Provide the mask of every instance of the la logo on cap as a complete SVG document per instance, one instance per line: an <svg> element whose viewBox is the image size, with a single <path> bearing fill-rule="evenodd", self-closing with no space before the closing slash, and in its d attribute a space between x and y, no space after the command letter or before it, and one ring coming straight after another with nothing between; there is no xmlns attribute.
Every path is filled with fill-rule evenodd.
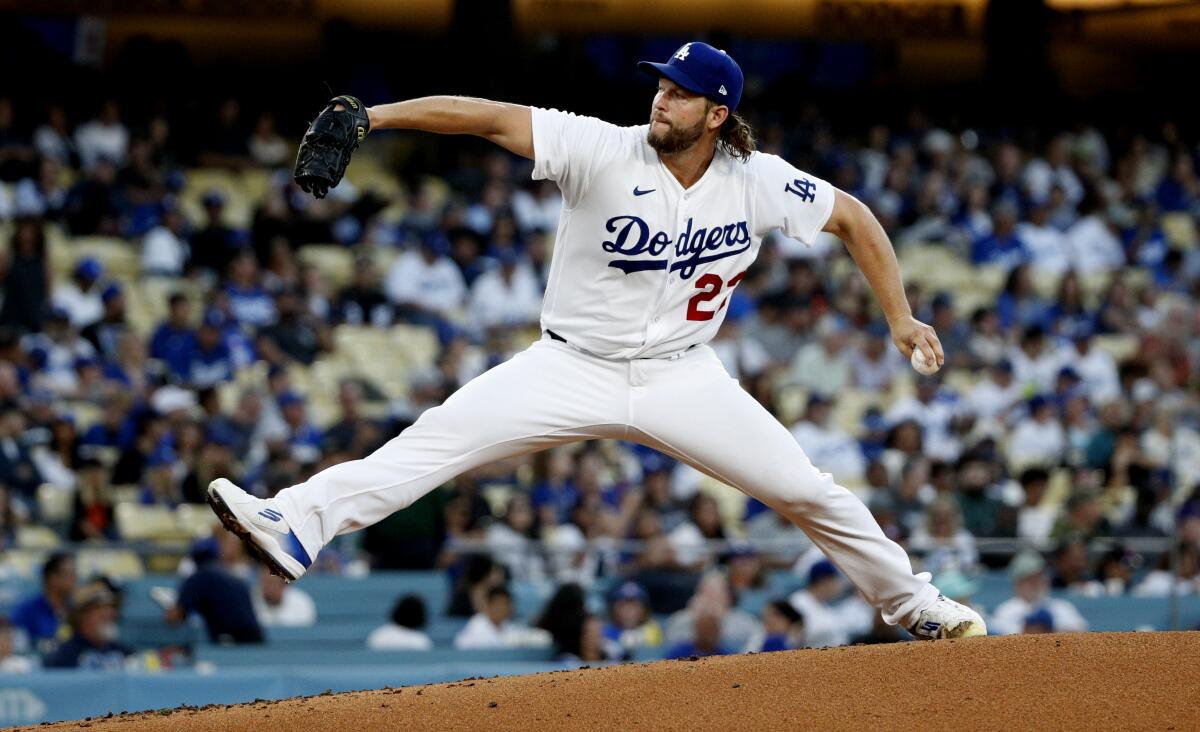
<svg viewBox="0 0 1200 732"><path fill-rule="evenodd" d="M679 49L676 53L674 57L682 61L686 59L690 52L691 43L687 43Z"/></svg>

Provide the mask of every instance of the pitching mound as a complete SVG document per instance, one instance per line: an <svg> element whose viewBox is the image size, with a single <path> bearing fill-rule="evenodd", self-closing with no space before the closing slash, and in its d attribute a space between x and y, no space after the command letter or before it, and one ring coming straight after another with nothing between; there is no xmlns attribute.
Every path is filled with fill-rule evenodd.
<svg viewBox="0 0 1200 732"><path fill-rule="evenodd" d="M839 648L676 661L293 699L277 702L178 710L63 723L53 727L133 730L256 730L510 729L514 730L613 729L1012 729L1200 729L1200 632L1044 635Z"/></svg>

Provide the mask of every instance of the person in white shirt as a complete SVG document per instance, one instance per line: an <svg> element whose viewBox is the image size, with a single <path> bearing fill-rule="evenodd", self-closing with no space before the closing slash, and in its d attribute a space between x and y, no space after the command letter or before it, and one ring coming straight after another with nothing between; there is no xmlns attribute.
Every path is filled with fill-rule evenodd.
<svg viewBox="0 0 1200 732"><path fill-rule="evenodd" d="M1056 509L1046 506L1043 501L1049 481L1049 473L1042 467L1031 467L1020 473L1019 482L1022 492L1022 504L1018 510L1017 521L1017 536L1024 539L1041 541L1049 538L1058 514Z"/></svg>
<svg viewBox="0 0 1200 732"><path fill-rule="evenodd" d="M448 256L449 244L444 235L436 232L425 237L418 251L408 251L398 257L389 270L384 283L384 292L393 303L411 309L416 316L429 315L440 318L451 316L463 306L466 295L466 287L460 270Z"/></svg>
<svg viewBox="0 0 1200 732"><path fill-rule="evenodd" d="M802 347L790 364L788 382L828 396L833 396L850 384L852 354L848 347L850 343L850 333L847 327L831 316L827 316L817 325L819 340Z"/></svg>
<svg viewBox="0 0 1200 732"><path fill-rule="evenodd" d="M673 613L667 618L664 629L665 644L669 647L679 643L694 639L698 617L713 616L718 619L720 626L720 640L722 645L728 648L743 648L751 638L761 630L761 625L756 617L745 611L734 607L732 591L727 576L720 570L710 570L703 575L686 607Z"/></svg>
<svg viewBox="0 0 1200 732"><path fill-rule="evenodd" d="M518 190L513 193L511 203L514 217L522 231L535 231L552 232L557 228L562 205L562 197L557 187L550 181L536 181L527 189Z"/></svg>
<svg viewBox="0 0 1200 732"><path fill-rule="evenodd" d="M1061 352L1050 347L1044 329L1040 326L1029 326L1021 336L1020 346L1011 348L1006 356L1012 364L1016 382L1024 389L1028 389L1038 392L1049 392L1054 389L1058 375L1065 363Z"/></svg>
<svg viewBox="0 0 1200 732"><path fill-rule="evenodd" d="M831 400L817 392L810 397L804 418L792 426L791 433L814 461L841 481L854 484L860 483L864 477L866 462L859 443L850 435L831 423Z"/></svg>
<svg viewBox="0 0 1200 732"><path fill-rule="evenodd" d="M1070 254L1071 250L1069 241L1065 234L1049 223L1050 208L1046 202L1039 202L1030 210L1029 220L1018 224L1016 232L1030 254L1030 263L1034 269L1043 274L1061 275L1068 270L1071 264Z"/></svg>
<svg viewBox="0 0 1200 732"><path fill-rule="evenodd" d="M987 377L974 386L966 396L964 410L973 413L982 419L993 419L1004 421L1023 395L1023 388L1015 381L1011 363L1006 360L1000 360L990 368Z"/></svg>
<svg viewBox="0 0 1200 732"><path fill-rule="evenodd" d="M514 581L537 581L546 578L545 562L540 552L540 545L530 536L536 519L528 495L516 491L509 499L502 520L491 524L484 535L484 540L493 558L507 568Z"/></svg>
<svg viewBox="0 0 1200 732"><path fill-rule="evenodd" d="M1123 246L1106 214L1101 210L1096 210L1076 221L1066 232L1066 237L1070 247L1071 268L1083 276L1099 273L1115 271L1125 266L1125 255Z"/></svg>
<svg viewBox="0 0 1200 732"><path fill-rule="evenodd" d="M1010 436L1007 449L1010 467L1019 468L1034 465L1055 466L1061 463L1065 453L1066 443L1066 435L1053 403L1043 396L1039 395L1029 400L1029 416L1020 421Z"/></svg>
<svg viewBox="0 0 1200 732"><path fill-rule="evenodd" d="M81 125L76 130L75 139L82 165L85 170L93 168L101 159L107 159L119 168L123 167L127 158L129 143L129 132L120 120L120 111L116 101L109 98L102 106L97 118Z"/></svg>
<svg viewBox="0 0 1200 732"><path fill-rule="evenodd" d="M885 327L871 326L857 347L853 348L852 363L852 382L855 387L875 391L886 392L891 389L894 378L903 372L907 365L890 346L888 334Z"/></svg>
<svg viewBox="0 0 1200 732"><path fill-rule="evenodd" d="M1200 485L1200 433L1188 425L1177 408L1161 406L1156 411L1152 427L1143 433L1140 442L1144 457L1153 467L1171 470L1176 484L1182 487Z"/></svg>
<svg viewBox="0 0 1200 732"><path fill-rule="evenodd" d="M36 128L33 135L33 144L41 158L55 160L60 165L64 166L72 164L72 156L77 154L75 144L71 138L68 120L65 109L61 104L54 104L48 108L46 122Z"/></svg>
<svg viewBox="0 0 1200 732"><path fill-rule="evenodd" d="M921 427L926 455L945 460L956 460L961 450L961 443L951 430L951 422L961 413L961 402L953 391L941 385L940 375L918 377L915 395L897 400L885 414L887 424L896 425L907 420L914 420Z"/></svg>
<svg viewBox="0 0 1200 732"><path fill-rule="evenodd" d="M285 582L262 567L259 572L259 581L251 595L252 604L260 625L267 627L308 627L314 625L317 619L317 611L314 601L308 593Z"/></svg>
<svg viewBox="0 0 1200 732"><path fill-rule="evenodd" d="M848 613L842 605L855 599L842 600L846 587L842 576L829 560L821 559L809 569L807 586L791 595L788 600L804 619L804 639L806 647L813 648L848 645L855 636L865 633L870 629L872 616L868 615L864 619L860 613Z"/></svg>
<svg viewBox="0 0 1200 732"><path fill-rule="evenodd" d="M369 457L333 465L269 499L257 499L222 477L208 487L219 515L273 559L276 569L294 579L305 573L313 556L338 535L374 524L472 467L586 439L626 439L672 453L706 474L735 486L800 524L858 587L888 624L905 626L922 639L976 636L986 631L980 615L941 596L927 574L916 574L903 548L886 537L861 499L817 468L771 412L733 380L708 344L724 322L730 296L758 255L764 235L775 230L810 244L823 229L841 238L885 312L894 344L906 360L916 349L939 366L946 360L934 328L914 318L887 232L863 203L777 156L756 151L750 126L736 112L745 79L730 55L703 42L688 42L663 63L640 64L658 82L643 125L622 126L592 117L487 100L438 96L362 108L358 99L339 97L325 117L355 108L362 129L416 129L446 134L476 134L532 161L532 176L557 182L564 200L541 318L542 339L467 384ZM283 517L275 523L260 517L268 507ZM310 192L323 196L325 186L317 180Z"/></svg>
<svg viewBox="0 0 1200 732"><path fill-rule="evenodd" d="M1061 363L1069 363L1081 379L1083 387L1092 402L1097 404L1110 401L1120 396L1120 387L1116 362L1110 354L1092 345L1093 330L1085 327L1077 327L1072 331L1069 341L1061 347L1059 359Z"/></svg>
<svg viewBox="0 0 1200 732"><path fill-rule="evenodd" d="M89 256L78 261L74 269L71 281L60 284L55 289L51 299L54 307L62 309L69 315L72 327L81 330L99 321L103 315L104 310L100 295L99 279L103 273L103 269L99 261Z"/></svg>
<svg viewBox="0 0 1200 732"><path fill-rule="evenodd" d="M1054 187L1061 188L1068 202L1073 205L1078 205L1084 196L1084 186L1070 164L1070 155L1071 137L1064 132L1052 138L1047 147L1045 157L1032 159L1026 165L1022 175L1022 181L1029 196L1035 200L1046 200Z"/></svg>
<svg viewBox="0 0 1200 732"><path fill-rule="evenodd" d="M190 248L184 236L186 221L181 211L174 205L167 205L163 215L162 222L144 235L142 243L142 274L176 277L183 275L190 253Z"/></svg>
<svg viewBox="0 0 1200 732"><path fill-rule="evenodd" d="M1186 541L1180 541L1177 548L1176 569L1172 573L1171 568L1172 557L1169 552L1163 555L1155 569L1149 572L1132 590L1132 595L1140 597L1166 597L1172 594L1183 595L1200 594L1200 549Z"/></svg>
<svg viewBox="0 0 1200 732"><path fill-rule="evenodd" d="M454 639L455 647L461 649L508 648L519 647L537 647L548 646L550 642L549 634L544 630L517 625L512 622L513 611L511 594L506 587L498 586L488 591L485 610L474 614Z"/></svg>
<svg viewBox="0 0 1200 732"><path fill-rule="evenodd" d="M936 575L949 571L972 572L980 560L973 535L962 527L962 516L956 500L951 496L943 496L934 500L927 508L924 525L917 528L909 539L909 549L924 555L924 569Z"/></svg>
<svg viewBox="0 0 1200 732"><path fill-rule="evenodd" d="M536 323L542 303L542 292L534 274L516 252L506 248L498 257L499 264L478 277L471 286L470 309L473 320L485 329L496 327L518 328Z"/></svg>
<svg viewBox="0 0 1200 732"><path fill-rule="evenodd" d="M23 674L32 672L36 667L31 658L15 653L17 633L12 624L5 618L0 615L0 674Z"/></svg>
<svg viewBox="0 0 1200 732"><path fill-rule="evenodd" d="M1026 618L1039 609L1046 609L1052 615L1055 632L1071 632L1086 631L1089 625L1072 603L1063 599L1047 597L1049 583L1046 573L1046 563L1040 554L1031 550L1025 550L1015 556L1008 566L1008 573L1013 582L1015 596L997 606L990 620L989 627L992 632L1002 635L1017 634L1023 632Z"/></svg>
<svg viewBox="0 0 1200 732"><path fill-rule="evenodd" d="M431 650L434 644L427 634L420 629L426 626L426 608L420 596L410 594L399 598L392 610L389 623L374 629L368 636L366 642L367 647L372 650L413 650L418 651Z"/></svg>
<svg viewBox="0 0 1200 732"><path fill-rule="evenodd" d="M257 165L264 167L276 167L286 163L289 155L288 143L276 132L274 117L269 113L263 112L257 119L253 134L248 138L247 146L250 156Z"/></svg>

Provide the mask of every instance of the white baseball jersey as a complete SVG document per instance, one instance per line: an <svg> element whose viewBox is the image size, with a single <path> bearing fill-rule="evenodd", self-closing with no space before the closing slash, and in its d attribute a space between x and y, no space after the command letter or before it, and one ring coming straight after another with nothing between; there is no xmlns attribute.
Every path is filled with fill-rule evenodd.
<svg viewBox="0 0 1200 732"><path fill-rule="evenodd" d="M540 324L585 351L609 358L665 357L710 340L719 331L729 296L757 255L762 237L775 228L810 245L831 215L835 199L833 186L796 168L777 156L756 152L744 164L719 149L703 177L685 191L646 140L648 125L620 127L595 118L533 108L534 179L551 179L560 186L564 200Z"/></svg>

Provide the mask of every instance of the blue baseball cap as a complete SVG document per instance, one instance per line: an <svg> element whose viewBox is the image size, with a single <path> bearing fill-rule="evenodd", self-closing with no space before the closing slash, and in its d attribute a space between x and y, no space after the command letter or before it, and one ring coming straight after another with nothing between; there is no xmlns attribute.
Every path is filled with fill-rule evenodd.
<svg viewBox="0 0 1200 732"><path fill-rule="evenodd" d="M639 70L653 75L665 77L687 90L702 95L728 107L731 111L737 109L742 94L744 79L740 67L728 54L705 43L699 41L686 43L678 49L666 63L643 61L638 64Z"/></svg>
<svg viewBox="0 0 1200 732"><path fill-rule="evenodd" d="M646 592L637 582L631 581L626 581L619 586L612 596L612 602L624 600L636 600L642 602L647 602L648 596Z"/></svg>
<svg viewBox="0 0 1200 732"><path fill-rule="evenodd" d="M809 583L810 585L829 577L835 577L839 575L839 572L833 563L827 559L822 559L813 564L809 571Z"/></svg>
<svg viewBox="0 0 1200 732"><path fill-rule="evenodd" d="M1049 610L1043 607L1036 610L1026 615L1024 619L1024 625L1039 625L1044 627L1050 631L1054 630L1055 625L1053 616Z"/></svg>
<svg viewBox="0 0 1200 732"><path fill-rule="evenodd" d="M101 276L103 269L99 261L91 257L87 257L77 262L74 272L75 276L91 280L97 279Z"/></svg>
<svg viewBox="0 0 1200 732"><path fill-rule="evenodd" d="M122 290L119 284L114 282L107 285L101 292L101 301L106 304L117 297L122 295Z"/></svg>
<svg viewBox="0 0 1200 732"><path fill-rule="evenodd" d="M152 468L173 465L178 458L176 452L171 446L164 444L159 444L153 451L146 460L146 466Z"/></svg>
<svg viewBox="0 0 1200 732"><path fill-rule="evenodd" d="M281 393L278 398L278 403L281 408L287 407L296 404L305 404L305 400L303 396L295 391L288 390Z"/></svg>

